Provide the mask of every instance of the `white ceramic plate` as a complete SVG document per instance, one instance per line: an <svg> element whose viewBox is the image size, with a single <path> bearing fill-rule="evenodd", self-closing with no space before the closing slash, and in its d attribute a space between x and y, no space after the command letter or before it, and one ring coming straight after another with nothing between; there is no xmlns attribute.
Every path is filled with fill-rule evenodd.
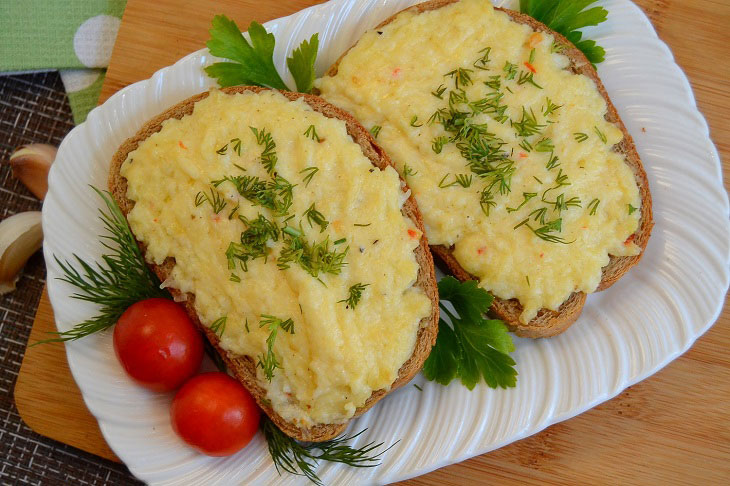
<svg viewBox="0 0 730 486"><path fill-rule="evenodd" d="M373 440L396 444L377 468L362 470L324 463L317 472L326 484L385 483L415 476L502 446L587 410L653 373L685 351L718 317L728 285L730 260L728 206L718 154L709 137L707 124L697 109L689 83L643 13L629 0L601 1L610 13L607 22L587 33L605 47L608 55L598 71L634 139L648 174L653 195L656 226L642 262L611 289L589 297L580 320L563 335L549 340L517 340L518 387L510 390L492 390L482 385L471 392L456 382L447 388L416 378L423 391L409 385L396 392L351 425L349 431L369 430L356 440L358 445ZM96 212L101 202L88 186L106 187L109 161L121 142L136 132L145 121L175 103L214 85L201 68L214 61L206 50L201 50L114 95L65 138L50 174L49 191L43 208L44 252L48 266L48 289L59 330L67 330L96 311L93 307L69 298L74 289L56 279L61 273L52 256L70 258L74 252L86 260L98 260L103 250L97 236L103 231ZM234 484L269 483L279 479L286 484L306 481L287 474L279 478L260 435L243 451L229 458L211 458L196 454L174 436L167 417L171 396L148 393L128 381L113 355L111 333L103 333L66 345L70 368L109 445L137 477L152 484ZM304 39L319 31L321 51L316 65L320 74L368 28L416 1L410 0L335 0L265 24L276 36L275 64L284 73L285 56ZM515 2L494 2L514 7Z"/></svg>

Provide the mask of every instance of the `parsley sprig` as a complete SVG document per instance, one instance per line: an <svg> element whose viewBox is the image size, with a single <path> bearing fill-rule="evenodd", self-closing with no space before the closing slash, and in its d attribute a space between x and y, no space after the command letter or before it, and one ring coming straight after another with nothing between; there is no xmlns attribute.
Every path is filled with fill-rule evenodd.
<svg viewBox="0 0 730 486"><path fill-rule="evenodd" d="M551 29L563 35L585 54L589 61L595 65L605 61L605 50L594 41L582 38L582 33L579 29L585 27L598 25L606 20L608 12L602 7L587 8L599 0L520 0L520 11L532 17L546 25Z"/></svg>
<svg viewBox="0 0 730 486"><path fill-rule="evenodd" d="M446 386L457 377L470 391L483 379L490 388L507 388L516 386L515 361L508 355L516 349L504 323L499 320L484 319L484 314L490 306L494 298L486 291L478 287L477 282L469 281L461 283L452 277L445 277L438 284L441 312L449 318L451 325L441 318L436 343L424 365L423 374L428 379Z"/></svg>
<svg viewBox="0 0 730 486"><path fill-rule="evenodd" d="M275 37L260 24L254 21L250 25L248 31L250 42L245 38L234 21L223 15L217 15L213 19L210 31L211 38L206 44L212 55L231 60L226 62L217 62L205 68L206 73L217 80L221 87L240 85L255 85L291 91L279 74L273 62L273 55L275 44ZM319 43L316 32L308 41L304 40L299 47L293 50L291 56L287 58L287 65L299 92L308 93L312 90L315 73L314 67Z"/></svg>

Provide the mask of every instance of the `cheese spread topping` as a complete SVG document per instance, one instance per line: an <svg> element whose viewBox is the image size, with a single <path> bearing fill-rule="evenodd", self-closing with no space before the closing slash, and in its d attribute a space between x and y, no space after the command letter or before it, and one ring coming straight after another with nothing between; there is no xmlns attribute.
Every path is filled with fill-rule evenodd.
<svg viewBox="0 0 730 486"><path fill-rule="evenodd" d="M146 258L159 265L172 256L176 261L167 284L195 295L194 306L201 321L220 335L222 348L234 354L251 356L257 363L258 379L277 414L300 426L347 421L375 390L388 389L414 349L421 320L430 314L432 304L421 288L414 287L419 268L414 252L421 235L412 221L400 212L404 196L396 170L375 168L346 131L345 122L323 116L301 100L291 101L274 91L228 95L214 89L208 97L196 103L192 115L165 121L161 131L150 136L127 158L120 172L128 181L127 197L136 203L128 218L136 237L146 245Z"/></svg>
<svg viewBox="0 0 730 486"><path fill-rule="evenodd" d="M608 107L592 79L568 71L569 62L551 35L535 32L531 27L514 22L507 14L495 10L487 0L465 0L424 13L403 12L386 26L367 32L340 62L337 74L315 81L323 97L353 113L378 138L410 185L422 212L429 244L450 246L461 267L480 279L480 285L503 299L517 298L524 308L520 320L526 324L544 307L555 310L575 291L593 292L601 280L601 268L609 263L609 255L636 255L640 250L629 238L637 230L640 216L640 197L633 173L622 156L612 148L624 138L620 129L604 119Z"/></svg>

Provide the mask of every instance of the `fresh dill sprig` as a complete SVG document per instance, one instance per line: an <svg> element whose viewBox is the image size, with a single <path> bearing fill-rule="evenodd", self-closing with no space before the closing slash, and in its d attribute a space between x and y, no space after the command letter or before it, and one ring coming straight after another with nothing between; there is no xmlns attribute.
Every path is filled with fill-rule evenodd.
<svg viewBox="0 0 730 486"><path fill-rule="evenodd" d="M307 187L316 173L320 170L319 169L318 167L311 166L306 168L299 172L302 173L306 173L306 174L303 179L304 184L305 182L305 187Z"/></svg>
<svg viewBox="0 0 730 486"><path fill-rule="evenodd" d="M271 382L275 368L281 368L281 363L279 363L274 353L273 348L278 332L280 328L286 332L294 335L294 321L290 318L284 320L271 315L262 314L259 326L260 328L267 327L270 335L266 338L267 350L266 355L262 354L258 358L257 366L261 367L267 380Z"/></svg>
<svg viewBox="0 0 730 486"><path fill-rule="evenodd" d="M254 127L249 127L256 137L257 144L264 147L264 149L260 157L260 161L269 174L274 174L275 166L278 160L276 152L276 144L273 139L271 133L267 132L265 128L260 130Z"/></svg>
<svg viewBox="0 0 730 486"><path fill-rule="evenodd" d="M209 326L210 330L214 332L219 338L222 337L226 327L227 316L224 316L217 319Z"/></svg>
<svg viewBox="0 0 730 486"><path fill-rule="evenodd" d="M307 220L310 226L313 227L313 223L320 226L320 233L324 231L328 227L329 223L326 219L323 214L316 209L314 203L302 214Z"/></svg>
<svg viewBox="0 0 730 486"><path fill-rule="evenodd" d="M367 428L352 436L343 436L324 442L318 442L306 443L297 441L283 433L265 414L262 418L261 428L268 445L269 452L279 475L282 470L292 474L303 476L319 486L323 484L315 471L319 461L342 463L352 467L374 467L380 464L379 459L398 442L381 451L376 453L377 449L383 446L382 442L376 444L374 440L357 449L346 444L362 434Z"/></svg>
<svg viewBox="0 0 730 486"><path fill-rule="evenodd" d="M370 133L374 136L372 137L377 138L382 128L382 127L378 125L374 125L370 130Z"/></svg>
<svg viewBox="0 0 730 486"><path fill-rule="evenodd" d="M144 299L156 297L169 298L169 294L160 288L160 282L145 264L140 250L123 214L109 193L90 186L104 201L107 210L99 209L99 216L104 225L106 234L100 235L102 244L110 252L101 256L103 263L90 264L73 254L81 269L75 268L73 263L61 260L53 255L64 275L58 279L75 287L78 291L71 295L72 298L100 305L98 315L77 324L68 331L51 333L56 337L34 343L61 342L76 340L113 326L125 310L133 304Z"/></svg>
<svg viewBox="0 0 730 486"><path fill-rule="evenodd" d="M194 203L197 208L206 202L210 204L214 212L214 213L218 214L226 207L227 203L224 199L215 189L215 187L210 187L210 195L206 194L205 192L201 191L196 194Z"/></svg>
<svg viewBox="0 0 730 486"><path fill-rule="evenodd" d="M338 303L346 302L346 307L354 310L361 299L362 293L369 284L357 283L349 288L348 293L348 298L338 301Z"/></svg>
<svg viewBox="0 0 730 486"><path fill-rule="evenodd" d="M423 123L418 123L418 116L414 114L409 123L411 127L419 127L423 126Z"/></svg>
<svg viewBox="0 0 730 486"><path fill-rule="evenodd" d="M304 133L305 136L308 137L317 142L321 142L321 140L316 131L315 125L311 124L308 128Z"/></svg>

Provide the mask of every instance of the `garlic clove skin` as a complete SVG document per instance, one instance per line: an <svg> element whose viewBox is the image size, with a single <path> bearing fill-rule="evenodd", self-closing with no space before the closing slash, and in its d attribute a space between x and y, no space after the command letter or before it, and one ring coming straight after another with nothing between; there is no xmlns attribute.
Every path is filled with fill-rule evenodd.
<svg viewBox="0 0 730 486"><path fill-rule="evenodd" d="M37 197L42 200L46 195L48 188L48 174L51 166L56 157L57 152L57 148L47 144L38 143L21 146L11 155L9 160L14 176L18 179Z"/></svg>
<svg viewBox="0 0 730 486"><path fill-rule="evenodd" d="M30 211L16 214L5 219L0 222L0 296L14 290L22 268L33 253L37 251L42 245L43 236L40 211Z"/></svg>

